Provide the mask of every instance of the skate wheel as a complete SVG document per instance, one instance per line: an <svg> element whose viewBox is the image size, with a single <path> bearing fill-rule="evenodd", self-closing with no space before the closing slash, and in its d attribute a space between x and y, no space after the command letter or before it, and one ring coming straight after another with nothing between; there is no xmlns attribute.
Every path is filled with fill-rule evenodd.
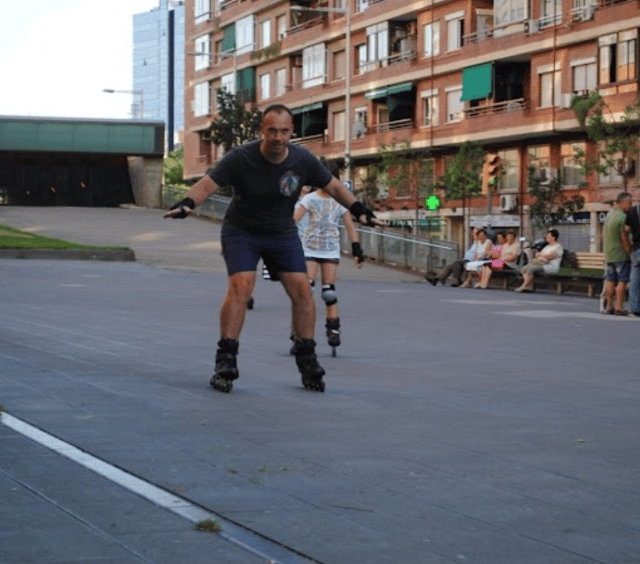
<svg viewBox="0 0 640 564"><path fill-rule="evenodd" d="M321 380L305 380L302 385L307 389L313 391L324 392L325 388L325 383Z"/></svg>
<svg viewBox="0 0 640 564"><path fill-rule="evenodd" d="M228 380L214 376L209 384L218 391L226 393L230 392L233 386L232 380Z"/></svg>

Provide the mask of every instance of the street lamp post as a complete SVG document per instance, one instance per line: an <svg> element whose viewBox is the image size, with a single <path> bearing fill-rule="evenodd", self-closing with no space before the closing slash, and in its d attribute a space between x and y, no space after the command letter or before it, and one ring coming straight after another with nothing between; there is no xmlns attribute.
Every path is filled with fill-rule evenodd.
<svg viewBox="0 0 640 564"><path fill-rule="evenodd" d="M351 182L351 137L352 133L351 110L351 86L352 64L351 41L351 0L346 0L346 8L336 8L322 7L314 8L303 6L292 6L291 10L318 12L325 13L339 13L345 15L346 23L345 43L346 63L345 90L345 146L344 157L345 161L344 180Z"/></svg>
<svg viewBox="0 0 640 564"><path fill-rule="evenodd" d="M120 90L116 89L104 88L103 91L105 93L119 93L132 94L140 96L140 100L139 111L133 111L133 103L132 106L132 117L137 118L144 119L144 92L142 89L128 90ZM138 116L137 114L141 114Z"/></svg>

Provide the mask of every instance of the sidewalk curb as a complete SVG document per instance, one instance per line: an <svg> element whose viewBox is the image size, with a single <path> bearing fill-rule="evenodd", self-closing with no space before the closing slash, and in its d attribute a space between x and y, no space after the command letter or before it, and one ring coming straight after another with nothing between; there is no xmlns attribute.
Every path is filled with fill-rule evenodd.
<svg viewBox="0 0 640 564"><path fill-rule="evenodd" d="M0 259L49 259L74 260L126 261L127 262L136 260L134 251L130 249L24 249L0 249Z"/></svg>

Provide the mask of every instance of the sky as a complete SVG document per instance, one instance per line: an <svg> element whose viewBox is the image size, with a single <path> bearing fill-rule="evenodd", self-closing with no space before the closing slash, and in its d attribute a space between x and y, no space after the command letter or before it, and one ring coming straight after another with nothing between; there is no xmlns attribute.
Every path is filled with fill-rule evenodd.
<svg viewBox="0 0 640 564"><path fill-rule="evenodd" d="M126 119L131 117L132 94L123 93L107 94L102 89L132 90L132 14L149 11L159 5L158 0L5 0L0 21L0 76L2 80L0 91L0 115Z"/></svg>

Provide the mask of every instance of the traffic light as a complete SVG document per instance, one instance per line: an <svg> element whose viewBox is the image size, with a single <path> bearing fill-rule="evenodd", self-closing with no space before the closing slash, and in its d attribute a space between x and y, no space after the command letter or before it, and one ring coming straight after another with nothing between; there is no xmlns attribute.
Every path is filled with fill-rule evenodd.
<svg viewBox="0 0 640 564"><path fill-rule="evenodd" d="M500 157L495 153L487 153L483 166L482 177L482 193L487 194L493 191L497 185L500 168Z"/></svg>

